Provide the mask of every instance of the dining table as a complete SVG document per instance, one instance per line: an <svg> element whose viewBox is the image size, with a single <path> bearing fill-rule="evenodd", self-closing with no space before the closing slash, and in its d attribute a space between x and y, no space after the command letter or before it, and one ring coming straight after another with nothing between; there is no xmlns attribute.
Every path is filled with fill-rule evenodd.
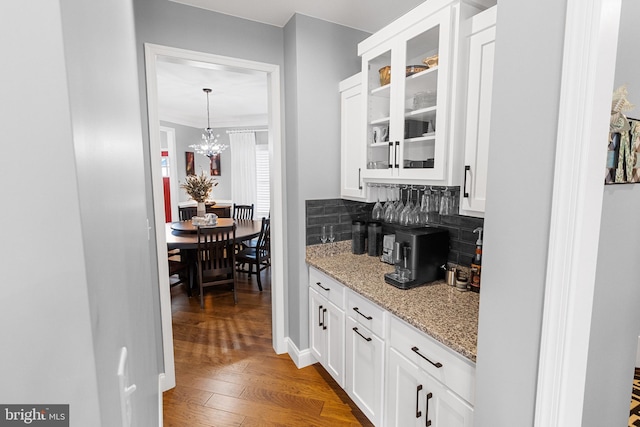
<svg viewBox="0 0 640 427"><path fill-rule="evenodd" d="M179 249L181 254L189 266L189 288L194 290L194 281L197 270L197 258L196 253L198 245L198 240L197 233L198 227L226 227L236 223L235 241L238 243L256 238L260 233L262 224L262 220L247 220L227 218L218 218L215 225L197 226L192 224L191 220L166 223L166 238L168 250Z"/></svg>
<svg viewBox="0 0 640 427"><path fill-rule="evenodd" d="M166 236L167 246L169 250L176 249L197 249L197 232L198 226L193 225L191 220L168 223L166 223ZM202 227L225 227L236 223L236 242L240 242L253 239L259 235L262 222L261 220L246 220L227 218L218 218L216 225L199 226Z"/></svg>

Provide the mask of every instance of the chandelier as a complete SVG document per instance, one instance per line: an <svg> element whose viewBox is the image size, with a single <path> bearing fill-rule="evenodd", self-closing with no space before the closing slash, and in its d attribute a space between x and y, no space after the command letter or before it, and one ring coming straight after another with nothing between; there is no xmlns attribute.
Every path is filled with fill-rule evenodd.
<svg viewBox="0 0 640 427"><path fill-rule="evenodd" d="M227 145L219 143L218 140L219 135L214 135L214 131L211 127L210 123L209 100L209 94L213 90L209 88L203 88L203 90L206 94L207 98L207 127L202 135L202 142L199 144L190 145L189 147L194 149L196 153L209 157L210 159L229 147Z"/></svg>

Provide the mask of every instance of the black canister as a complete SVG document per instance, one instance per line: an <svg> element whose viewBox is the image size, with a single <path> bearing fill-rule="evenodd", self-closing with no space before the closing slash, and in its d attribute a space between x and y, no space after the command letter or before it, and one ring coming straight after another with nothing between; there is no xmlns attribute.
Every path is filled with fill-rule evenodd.
<svg viewBox="0 0 640 427"><path fill-rule="evenodd" d="M352 223L352 254L365 254L366 230L366 222L358 220L354 220Z"/></svg>
<svg viewBox="0 0 640 427"><path fill-rule="evenodd" d="M382 228L382 224L378 222L370 222L368 225L368 255L373 256L382 256L383 241Z"/></svg>

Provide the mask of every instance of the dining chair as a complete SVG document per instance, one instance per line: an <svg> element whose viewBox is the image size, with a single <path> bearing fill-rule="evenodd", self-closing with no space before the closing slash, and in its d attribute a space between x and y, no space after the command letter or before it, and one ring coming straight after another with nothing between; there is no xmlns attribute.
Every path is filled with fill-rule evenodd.
<svg viewBox="0 0 640 427"><path fill-rule="evenodd" d="M247 219L252 220L254 213L254 204L248 205L236 205L234 202L233 207L233 212L232 217L235 219Z"/></svg>
<svg viewBox="0 0 640 427"><path fill-rule="evenodd" d="M235 282L236 276L234 243L236 227L234 223L232 226L222 227L212 227L200 226L197 230L197 275L200 294L200 302L201 308L204 308L204 288L217 285L230 284L232 288L234 300L234 304L237 304L237 299Z"/></svg>
<svg viewBox="0 0 640 427"><path fill-rule="evenodd" d="M261 227L256 246L243 247L236 255L237 271L246 273L250 276L256 274L259 291L263 291L260 272L270 266L270 219L263 217ZM243 267L248 264L248 269Z"/></svg>
<svg viewBox="0 0 640 427"><path fill-rule="evenodd" d="M192 220L191 219L191 218L197 215L197 207L179 207L179 217L180 221Z"/></svg>
<svg viewBox="0 0 640 427"><path fill-rule="evenodd" d="M191 291L190 270L189 265L183 254L178 250L170 250L168 253L168 264L169 270L170 288L181 284L185 284L188 296L191 297Z"/></svg>

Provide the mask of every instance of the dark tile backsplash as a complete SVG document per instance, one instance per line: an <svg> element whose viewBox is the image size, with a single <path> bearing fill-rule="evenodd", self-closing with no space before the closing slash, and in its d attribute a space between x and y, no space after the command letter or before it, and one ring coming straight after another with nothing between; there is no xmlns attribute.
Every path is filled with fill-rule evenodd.
<svg viewBox="0 0 640 427"><path fill-rule="evenodd" d="M336 241L351 240L351 225L353 220L359 220L370 221L374 203L364 203L340 199L326 199L322 200L306 200L306 245L321 244L320 238L322 225L333 225L336 236ZM469 265L474 255L478 235L473 233L474 228L483 227L484 219L459 215L445 216L435 215L429 225L449 230L450 240L449 262L464 265ZM384 224L384 233L393 233L395 227L401 226Z"/></svg>

